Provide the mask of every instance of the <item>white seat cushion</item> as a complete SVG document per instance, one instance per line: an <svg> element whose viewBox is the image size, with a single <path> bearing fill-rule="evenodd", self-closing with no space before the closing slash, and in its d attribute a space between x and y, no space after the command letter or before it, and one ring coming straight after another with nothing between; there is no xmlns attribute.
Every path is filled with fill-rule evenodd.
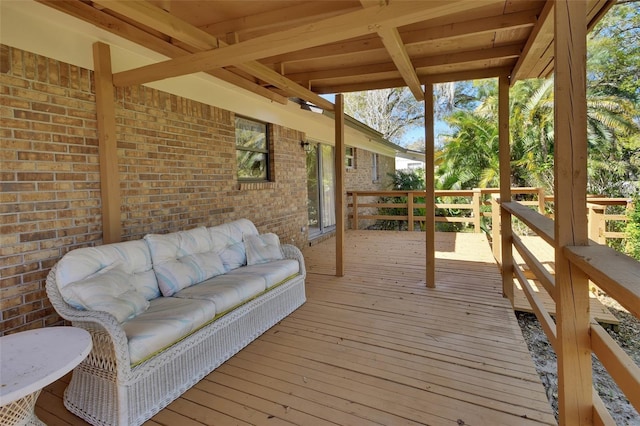
<svg viewBox="0 0 640 426"><path fill-rule="evenodd" d="M299 273L299 264L297 260L288 259L284 259L266 263L246 266L242 268L227 273L227 275L232 276L236 274L248 274L261 276L266 282L267 289L274 286Z"/></svg>
<svg viewBox="0 0 640 426"><path fill-rule="evenodd" d="M122 324L128 339L129 353L133 365L168 347L214 318L216 313L215 306L212 302L204 300L188 300L171 297L160 297L151 301L148 310L132 319Z"/></svg>
<svg viewBox="0 0 640 426"><path fill-rule="evenodd" d="M266 283L264 278L258 274L242 274L243 268L235 270L236 273L232 275L227 274L215 277L203 282L180 291L174 295L174 297L186 299L198 299L211 301L216 305L216 314L221 314L253 298L266 290Z"/></svg>

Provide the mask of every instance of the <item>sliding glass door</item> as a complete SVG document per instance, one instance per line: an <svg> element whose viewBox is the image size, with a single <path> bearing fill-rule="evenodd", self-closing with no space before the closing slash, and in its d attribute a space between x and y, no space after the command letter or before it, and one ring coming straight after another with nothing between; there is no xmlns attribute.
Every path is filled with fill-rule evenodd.
<svg viewBox="0 0 640 426"><path fill-rule="evenodd" d="M321 144L313 144L311 151L307 153L308 208L309 226L309 237L312 238L334 229L336 223L335 216L335 183L334 150L332 146Z"/></svg>

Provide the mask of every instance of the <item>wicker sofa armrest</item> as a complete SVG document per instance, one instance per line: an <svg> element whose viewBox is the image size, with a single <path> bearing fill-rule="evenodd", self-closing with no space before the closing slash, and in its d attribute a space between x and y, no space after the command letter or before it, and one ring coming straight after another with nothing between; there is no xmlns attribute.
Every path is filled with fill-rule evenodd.
<svg viewBox="0 0 640 426"><path fill-rule="evenodd" d="M301 251L296 246L289 244L282 244L281 247L285 258L288 259L298 260L300 267L300 274L302 277L306 277L306 270L304 258Z"/></svg>
<svg viewBox="0 0 640 426"><path fill-rule="evenodd" d="M93 349L84 362L93 364L98 368L114 371L122 378L128 378L131 373L127 336L122 326L115 317L107 312L77 309L67 303L63 298L56 282L56 265L51 270L46 279L46 291L49 299L56 312L64 319L71 322L75 326L85 329L92 335Z"/></svg>

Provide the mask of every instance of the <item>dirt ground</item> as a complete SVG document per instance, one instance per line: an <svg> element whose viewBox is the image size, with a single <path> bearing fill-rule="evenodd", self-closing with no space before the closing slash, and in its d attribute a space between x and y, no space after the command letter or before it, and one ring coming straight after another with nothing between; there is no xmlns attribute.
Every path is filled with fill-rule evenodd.
<svg viewBox="0 0 640 426"><path fill-rule="evenodd" d="M557 377L556 356L534 314L517 313L518 320L538 372L546 389L547 396L557 416ZM617 425L640 426L640 415L630 403L598 360L593 355L593 376L594 386L611 414ZM608 330L610 335L639 366L640 364L640 321L623 308L614 300L599 292L598 297L621 322L618 331Z"/></svg>

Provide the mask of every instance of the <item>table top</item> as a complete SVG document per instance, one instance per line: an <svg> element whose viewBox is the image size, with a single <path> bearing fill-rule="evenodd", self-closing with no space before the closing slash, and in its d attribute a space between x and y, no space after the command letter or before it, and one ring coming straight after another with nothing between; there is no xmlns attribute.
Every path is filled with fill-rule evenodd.
<svg viewBox="0 0 640 426"><path fill-rule="evenodd" d="M18 333L0 337L0 405L6 405L39 390L65 375L81 362L90 352L92 346L91 335L85 330L74 327L48 327Z"/></svg>

